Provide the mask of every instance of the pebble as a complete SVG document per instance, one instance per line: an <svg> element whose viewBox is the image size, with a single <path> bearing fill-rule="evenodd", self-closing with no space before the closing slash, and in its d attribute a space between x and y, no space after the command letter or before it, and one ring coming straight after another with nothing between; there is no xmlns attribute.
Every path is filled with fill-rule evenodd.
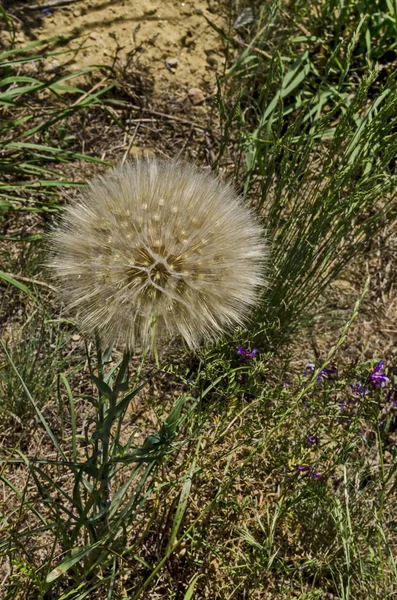
<svg viewBox="0 0 397 600"><path fill-rule="evenodd" d="M158 8L156 7L152 7L150 8L145 8L143 11L144 16L151 16L155 14L158 10Z"/></svg>
<svg viewBox="0 0 397 600"><path fill-rule="evenodd" d="M215 69L217 68L218 64L218 60L213 56L207 56L207 64L211 67Z"/></svg>
<svg viewBox="0 0 397 600"><path fill-rule="evenodd" d="M205 100L205 96L203 92L200 88L192 88L188 90L188 97L190 101L193 105L199 104Z"/></svg>
<svg viewBox="0 0 397 600"><path fill-rule="evenodd" d="M129 149L129 154L134 158L143 158L141 157L147 158L155 155L155 153L154 149L150 148L144 148L140 146L134 145Z"/></svg>
<svg viewBox="0 0 397 600"><path fill-rule="evenodd" d="M52 60L46 65L45 70L50 72L56 70L59 65L59 63L56 59Z"/></svg>
<svg viewBox="0 0 397 600"><path fill-rule="evenodd" d="M165 66L169 69L175 68L178 66L179 62L180 61L176 58L167 58L165 62Z"/></svg>

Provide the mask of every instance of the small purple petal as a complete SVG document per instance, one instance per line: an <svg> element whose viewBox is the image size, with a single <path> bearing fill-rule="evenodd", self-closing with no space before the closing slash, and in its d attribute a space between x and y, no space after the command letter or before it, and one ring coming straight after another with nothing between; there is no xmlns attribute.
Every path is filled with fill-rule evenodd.
<svg viewBox="0 0 397 600"><path fill-rule="evenodd" d="M383 369L385 362L384 360L380 360L374 368L373 367L372 374L377 373Z"/></svg>
<svg viewBox="0 0 397 600"><path fill-rule="evenodd" d="M368 381L376 388L383 387L390 381L388 377L383 373L381 372L384 367L385 361L381 360L372 370L368 377Z"/></svg>
<svg viewBox="0 0 397 600"><path fill-rule="evenodd" d="M379 373L375 374L370 374L369 377L369 381L373 384L375 388L381 387L383 388L389 381L389 379L385 374Z"/></svg>
<svg viewBox="0 0 397 600"><path fill-rule="evenodd" d="M305 367L304 374L305 378L306 377L313 373L315 369L315 367L314 363L307 363Z"/></svg>
<svg viewBox="0 0 397 600"><path fill-rule="evenodd" d="M310 446L312 444L316 444L318 443L318 439L317 435L309 435L307 438L307 442Z"/></svg>
<svg viewBox="0 0 397 600"><path fill-rule="evenodd" d="M295 470L306 474L307 476L315 478L319 478L321 475L313 470L313 467L308 465L295 465Z"/></svg>
<svg viewBox="0 0 397 600"><path fill-rule="evenodd" d="M241 344L239 344L237 348L237 354L244 358L255 358L255 357L258 352L259 351L255 348L252 350L245 350Z"/></svg>
<svg viewBox="0 0 397 600"><path fill-rule="evenodd" d="M361 382L359 382L357 383L351 384L350 386L353 392L358 394L361 396L367 395L370 391L369 389L365 388Z"/></svg>
<svg viewBox="0 0 397 600"><path fill-rule="evenodd" d="M337 373L337 368L333 365L332 365L327 368L321 370L318 374L316 378L317 381L321 381L325 378L327 378L336 373ZM309 376L314 373L314 372L316 368L314 363L307 363L304 372L304 376L308 377Z"/></svg>

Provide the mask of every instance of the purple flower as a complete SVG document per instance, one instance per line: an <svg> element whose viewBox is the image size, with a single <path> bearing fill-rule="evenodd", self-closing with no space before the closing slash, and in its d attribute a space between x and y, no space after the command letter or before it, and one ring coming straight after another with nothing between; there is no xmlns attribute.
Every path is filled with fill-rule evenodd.
<svg viewBox="0 0 397 600"><path fill-rule="evenodd" d="M237 354L240 355L243 359L248 358L255 358L255 357L258 352L259 351L255 348L252 350L245 350L242 346L241 344L238 345Z"/></svg>
<svg viewBox="0 0 397 600"><path fill-rule="evenodd" d="M394 407L397 407L397 389L393 390L389 390L386 399L387 402L392 402Z"/></svg>
<svg viewBox="0 0 397 600"><path fill-rule="evenodd" d="M307 363L304 372L304 376L306 377L313 373L315 369L315 367L314 363Z"/></svg>
<svg viewBox="0 0 397 600"><path fill-rule="evenodd" d="M384 365L385 360L381 360L373 369L369 375L368 380L375 388L384 387L387 382L389 382L389 378L382 372Z"/></svg>
<svg viewBox="0 0 397 600"><path fill-rule="evenodd" d="M331 365L330 367L324 369L319 372L316 378L316 381L321 381L325 378L329 378L329 377L337 372L337 368L335 366ZM315 364L313 363L307 363L304 372L304 376L307 377L313 374L315 370Z"/></svg>
<svg viewBox="0 0 397 600"><path fill-rule="evenodd" d="M331 365L331 366L322 370L321 370L316 379L317 381L321 381L324 378L328 378L336 373L337 373L337 369L335 366Z"/></svg>
<svg viewBox="0 0 397 600"><path fill-rule="evenodd" d="M309 477L318 478L322 475L321 474L314 471L313 467L312 467L308 465L296 465L295 468L296 471L301 472L308 476Z"/></svg>
<svg viewBox="0 0 397 600"><path fill-rule="evenodd" d="M353 392L353 393L357 394L361 396L368 395L366 394L370 393L370 390L364 387L361 381L360 382L352 384L350 386Z"/></svg>
<svg viewBox="0 0 397 600"><path fill-rule="evenodd" d="M306 440L308 445L316 444L318 443L318 439L317 435L309 435Z"/></svg>

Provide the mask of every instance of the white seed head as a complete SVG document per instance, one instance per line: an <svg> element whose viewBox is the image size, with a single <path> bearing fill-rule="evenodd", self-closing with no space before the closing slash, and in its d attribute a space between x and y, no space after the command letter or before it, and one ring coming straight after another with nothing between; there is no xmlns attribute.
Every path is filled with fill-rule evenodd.
<svg viewBox="0 0 397 600"><path fill-rule="evenodd" d="M149 159L118 167L89 183L89 188L73 203L66 208L59 227L52 235L52 257L50 265L68 309L76 314L86 332L97 331L105 343L121 343L132 348L138 343L155 343L156 339L180 334L191 348L201 341L215 338L235 324L242 324L246 320L263 284L263 273L267 252L261 228L230 186L222 183L212 174L202 172L192 165Z"/></svg>

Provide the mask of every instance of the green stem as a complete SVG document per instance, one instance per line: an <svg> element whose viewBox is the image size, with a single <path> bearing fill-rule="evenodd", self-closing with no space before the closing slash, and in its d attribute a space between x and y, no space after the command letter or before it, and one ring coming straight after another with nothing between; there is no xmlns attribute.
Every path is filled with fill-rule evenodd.
<svg viewBox="0 0 397 600"><path fill-rule="evenodd" d="M117 396L113 396L109 401L109 409L103 424L103 431L101 461L102 465L101 474L101 479L99 491L99 501L98 506L103 515L100 520L100 524L97 529L97 538L99 539L109 532L108 518L110 484L111 468L110 456L111 436L111 431L115 418L115 412L117 401Z"/></svg>
<svg viewBox="0 0 397 600"><path fill-rule="evenodd" d="M126 372L130 356L130 352L126 350L116 379L116 386L112 394L108 400L108 409L106 415L104 415L102 402L101 409L98 414L99 419L98 423L99 429L102 433L101 458L101 467L98 508L103 514L97 528L97 539L100 539L109 532L108 516L110 500L110 480L112 475L111 468L112 461L111 438L111 434L112 428L118 417L119 420L116 435L116 440L118 440L121 429L124 412L120 413L117 417L117 403L119 392L117 389L117 384L121 384ZM104 381L103 372L100 372L101 379Z"/></svg>

